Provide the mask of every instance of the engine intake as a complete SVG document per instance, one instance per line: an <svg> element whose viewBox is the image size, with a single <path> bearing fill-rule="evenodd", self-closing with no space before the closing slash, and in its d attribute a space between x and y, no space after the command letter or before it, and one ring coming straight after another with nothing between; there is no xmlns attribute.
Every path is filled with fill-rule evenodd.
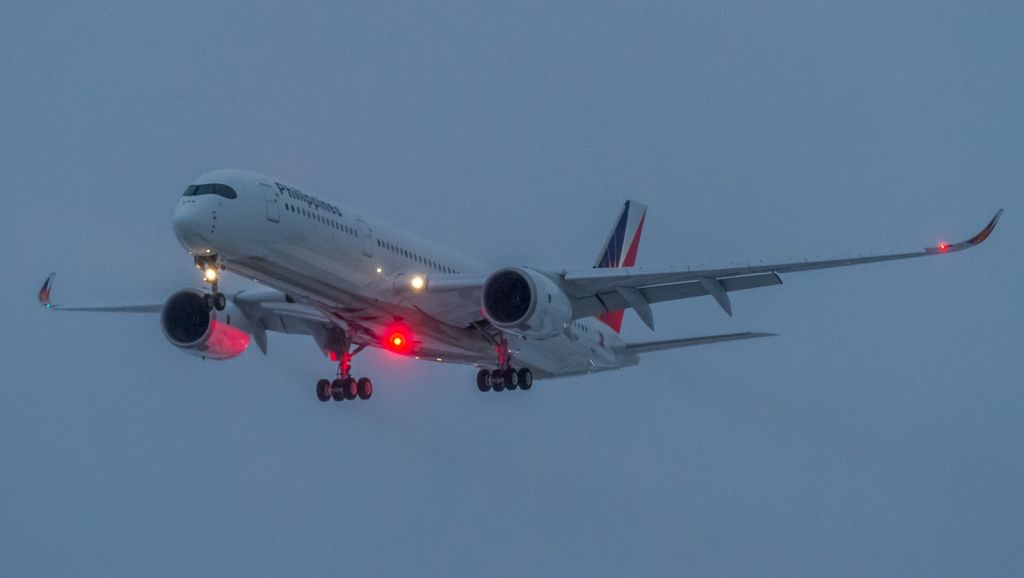
<svg viewBox="0 0 1024 578"><path fill-rule="evenodd" d="M548 338L558 335L572 319L572 307L570 299L554 280L540 272L520 267L511 267L497 270L484 283L482 294L482 306L485 317L498 328L520 336L535 338Z"/></svg>
<svg viewBox="0 0 1024 578"><path fill-rule="evenodd" d="M247 317L229 300L227 307L223 311L211 310L207 307L201 292L191 289L185 289L174 294L166 301L161 312L161 327L165 336L169 342L189 354L209 359L222 360L238 356L247 348L251 338L251 333Z"/></svg>

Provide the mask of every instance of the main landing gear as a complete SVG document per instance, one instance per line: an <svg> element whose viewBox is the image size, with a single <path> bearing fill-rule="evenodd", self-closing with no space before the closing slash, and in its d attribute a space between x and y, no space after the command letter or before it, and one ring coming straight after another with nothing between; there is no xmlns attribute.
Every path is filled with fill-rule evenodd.
<svg viewBox="0 0 1024 578"><path fill-rule="evenodd" d="M503 340L495 347L498 354L498 368L494 370L481 369L477 375L477 385L480 392L512 390L521 389L525 391L531 389L533 384L533 376L531 370L525 367L517 370L511 366L511 354L508 347L507 340Z"/></svg>
<svg viewBox="0 0 1024 578"><path fill-rule="evenodd" d="M195 256L195 264L197 269L203 271L203 281L211 286L211 292L203 296L204 302L208 309L222 311L226 308L227 302L226 296L218 290L220 271L223 267L219 264L217 255L212 255L208 256Z"/></svg>
<svg viewBox="0 0 1024 578"><path fill-rule="evenodd" d="M326 402L332 399L338 401L359 399L364 400L371 399L373 392L373 383L369 378L363 377L356 379L350 375L352 357L366 346L360 346L350 353L347 347L340 356L338 374L334 380L320 379L316 384L316 396L322 402Z"/></svg>

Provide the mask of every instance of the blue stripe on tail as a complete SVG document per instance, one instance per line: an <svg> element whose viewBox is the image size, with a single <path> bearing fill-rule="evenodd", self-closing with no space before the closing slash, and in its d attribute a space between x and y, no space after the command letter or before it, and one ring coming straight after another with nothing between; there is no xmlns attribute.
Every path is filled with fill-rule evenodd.
<svg viewBox="0 0 1024 578"><path fill-rule="evenodd" d="M629 214L630 203L628 200L625 205L618 221L610 236L602 254L595 265L595 268L614 268L620 266L625 242L626 230Z"/></svg>

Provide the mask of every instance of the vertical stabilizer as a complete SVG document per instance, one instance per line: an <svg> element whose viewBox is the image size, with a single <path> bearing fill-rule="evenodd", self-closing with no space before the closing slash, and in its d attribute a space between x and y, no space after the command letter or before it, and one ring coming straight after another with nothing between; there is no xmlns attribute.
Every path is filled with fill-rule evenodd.
<svg viewBox="0 0 1024 578"><path fill-rule="evenodd" d="M635 265L647 207L634 201L627 201L606 242L595 264L594 268L608 268L631 267ZM608 311L598 317L603 322L617 332L621 330L623 318L623 310Z"/></svg>

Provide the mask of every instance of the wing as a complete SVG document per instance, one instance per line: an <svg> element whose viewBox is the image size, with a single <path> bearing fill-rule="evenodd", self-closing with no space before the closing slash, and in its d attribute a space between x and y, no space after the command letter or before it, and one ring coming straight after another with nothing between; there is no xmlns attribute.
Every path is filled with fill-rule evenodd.
<svg viewBox="0 0 1024 578"><path fill-rule="evenodd" d="M999 210L987 225L977 234L963 242L929 247L916 251L873 256L698 270L681 267L649 268L638 267L585 269L549 275L559 283L573 301L573 319L597 316L612 311L633 308L649 328L654 329L653 314L650 304L674 300L711 295L727 314L733 315L729 292L782 284L780 274L948 254L968 249L983 243L993 231L1003 211ZM409 295L411 304L442 323L458 327L469 326L481 320L481 290L487 276L473 275L431 275L427 277L425 291Z"/></svg>
<svg viewBox="0 0 1024 578"><path fill-rule="evenodd" d="M292 302L284 293L276 291L264 291L252 292L242 291L230 297L229 302L235 306L259 328L253 336L262 352L266 355L267 347L266 332L311 335L323 347L330 329L336 327L349 331L350 327L344 320L314 306ZM47 309L61 311L126 313L146 313L153 314L162 312L163 303L132 304L74 305L70 306L54 304L51 300L55 274L51 273L42 286L38 295L39 302ZM354 340L358 346L363 343L359 340Z"/></svg>
<svg viewBox="0 0 1024 578"><path fill-rule="evenodd" d="M573 299L574 317L581 318L632 307L647 325L653 329L653 318L649 305L653 303L706 295L711 295L727 314L732 314L728 293L732 291L781 284L779 274L939 255L961 251L977 246L986 240L994 229L1003 211L999 210L983 230L966 241L953 244L944 244L915 251L874 256L699 270L677 267L655 269L641 268L593 269L564 272L561 277L563 286Z"/></svg>
<svg viewBox="0 0 1024 578"><path fill-rule="evenodd" d="M42 286L38 294L38 299L41 305L48 309L70 311L114 312L119 313L159 313L162 307L162 303L133 304L103 305L75 306L65 306L51 303L51 294L56 274L51 272Z"/></svg>
<svg viewBox="0 0 1024 578"><path fill-rule="evenodd" d="M408 292L409 303L423 313L444 324L454 327L462 328L473 325L483 319L481 308L481 290L487 276L475 274L441 274L428 276L427 290L419 293Z"/></svg>

